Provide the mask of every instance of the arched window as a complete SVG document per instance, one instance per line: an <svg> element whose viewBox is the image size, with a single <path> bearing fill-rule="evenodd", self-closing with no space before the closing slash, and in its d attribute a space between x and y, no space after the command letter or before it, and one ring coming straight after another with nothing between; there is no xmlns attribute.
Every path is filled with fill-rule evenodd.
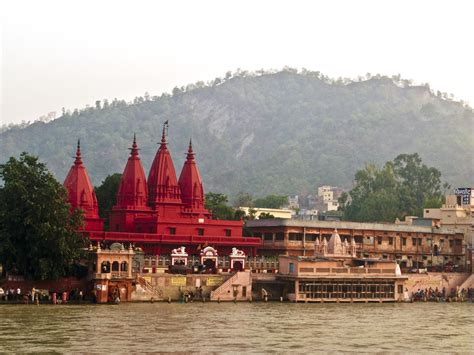
<svg viewBox="0 0 474 355"><path fill-rule="evenodd" d="M123 261L120 265L120 271L125 272L129 271L128 270L128 263L124 261L124 263Z"/></svg>
<svg viewBox="0 0 474 355"><path fill-rule="evenodd" d="M106 261L104 261L103 263L102 261L101 268L101 273L110 273L110 262Z"/></svg>
<svg viewBox="0 0 474 355"><path fill-rule="evenodd" d="M116 261L114 261L112 265L112 271L114 272L118 272L119 270L119 263Z"/></svg>

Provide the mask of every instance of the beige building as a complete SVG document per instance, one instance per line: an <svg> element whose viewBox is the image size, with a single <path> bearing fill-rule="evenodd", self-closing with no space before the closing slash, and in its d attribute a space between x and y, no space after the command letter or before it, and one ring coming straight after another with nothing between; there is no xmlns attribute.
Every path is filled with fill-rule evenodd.
<svg viewBox="0 0 474 355"><path fill-rule="evenodd" d="M404 299L403 295L406 276L402 276L399 266L395 261L360 258L356 257L356 245L353 240L350 244L346 241L342 241L337 231L335 229L328 241L323 237L321 242L317 239L315 257L285 256L279 256L279 271L277 276L280 281L286 283L287 297L290 301L315 302L391 302Z"/></svg>
<svg viewBox="0 0 474 355"><path fill-rule="evenodd" d="M428 208L423 210L423 217L432 219L439 223L439 225L445 228L455 230L460 230L464 235L464 240L471 248L474 243L474 188L464 188L462 189L455 189L455 195L446 195L446 200L442 207L437 209Z"/></svg>
<svg viewBox="0 0 474 355"><path fill-rule="evenodd" d="M288 209L282 209L260 208L253 208L251 209L257 212L256 213L255 215L258 220L259 216L263 213L272 215L276 218L287 219L291 219L293 214L296 213L292 210ZM246 215L249 215L249 210L252 208L247 207L239 207L240 210L244 211Z"/></svg>

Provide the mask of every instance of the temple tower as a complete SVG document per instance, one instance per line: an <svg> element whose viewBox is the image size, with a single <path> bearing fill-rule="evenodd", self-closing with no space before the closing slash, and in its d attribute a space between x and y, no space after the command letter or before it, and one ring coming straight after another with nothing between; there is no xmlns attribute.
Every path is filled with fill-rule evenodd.
<svg viewBox="0 0 474 355"><path fill-rule="evenodd" d="M181 197L185 207L195 210L204 210L204 193L201 179L195 160L191 140L190 140L187 157L182 169L178 183L181 190Z"/></svg>
<svg viewBox="0 0 474 355"><path fill-rule="evenodd" d="M128 209L147 208L148 189L145 176L144 170L139 157L138 150L139 150L136 141L136 136L134 135L133 143L130 149L131 152L124 170L121 180L117 195L117 201L116 208L123 209Z"/></svg>
<svg viewBox="0 0 474 355"><path fill-rule="evenodd" d="M136 222L136 217L139 216L142 218L151 215L151 210L147 204L148 191L146 181L144 170L138 152L138 147L136 141L136 136L134 135L133 143L130 149L131 152L126 165L122 176L117 194L117 202L110 213L110 220L109 227L110 231L131 232L143 232L148 231L147 227L139 226Z"/></svg>
<svg viewBox="0 0 474 355"><path fill-rule="evenodd" d="M103 220L99 218L97 199L85 167L82 162L80 146L80 141L78 140L75 160L64 182L64 185L68 193L68 201L71 205L71 210L80 209L83 211L85 223L83 230L94 230L98 231L103 229Z"/></svg>
<svg viewBox="0 0 474 355"><path fill-rule="evenodd" d="M329 240L328 245L328 254L339 255L344 255L343 249L343 245L339 235L337 229L335 229Z"/></svg>
<svg viewBox="0 0 474 355"><path fill-rule="evenodd" d="M176 175L172 159L169 151L167 147L166 134L167 123L165 123L163 127L162 139L161 140L160 147L153 161L148 177L148 203L152 208L156 208L157 204L164 203L181 204L180 189L177 182Z"/></svg>

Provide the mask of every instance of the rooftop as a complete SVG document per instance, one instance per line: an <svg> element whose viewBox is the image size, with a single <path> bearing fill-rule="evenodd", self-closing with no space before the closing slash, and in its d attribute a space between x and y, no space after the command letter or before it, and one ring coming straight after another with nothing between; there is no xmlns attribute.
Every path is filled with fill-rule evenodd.
<svg viewBox="0 0 474 355"><path fill-rule="evenodd" d="M253 220L245 222L247 227L297 227L339 229L355 229L364 230L404 232L413 233L433 233L454 234L457 232L453 229L408 225L402 225L378 223L367 223L338 221L322 221L316 220L312 221L300 220L276 219L266 219L262 220Z"/></svg>

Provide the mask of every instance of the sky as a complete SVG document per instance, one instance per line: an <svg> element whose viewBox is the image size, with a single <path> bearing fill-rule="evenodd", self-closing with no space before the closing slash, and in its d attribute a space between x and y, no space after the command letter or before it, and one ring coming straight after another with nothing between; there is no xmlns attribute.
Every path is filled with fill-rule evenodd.
<svg viewBox="0 0 474 355"><path fill-rule="evenodd" d="M153 95L169 92L176 86L223 77L228 70L280 69L286 66L319 71L331 77L356 77L367 73L389 75L398 74L417 83L429 83L432 89L454 94L455 98L474 104L474 1L402 1L343 1L339 0L315 1L245 1L202 0L196 1L119 1L66 1L44 0L38 1L6 0L0 4L0 68L0 125L13 122L32 121L51 112L61 113L61 108L72 109L93 105L98 100L118 98L129 101L148 92Z"/></svg>

